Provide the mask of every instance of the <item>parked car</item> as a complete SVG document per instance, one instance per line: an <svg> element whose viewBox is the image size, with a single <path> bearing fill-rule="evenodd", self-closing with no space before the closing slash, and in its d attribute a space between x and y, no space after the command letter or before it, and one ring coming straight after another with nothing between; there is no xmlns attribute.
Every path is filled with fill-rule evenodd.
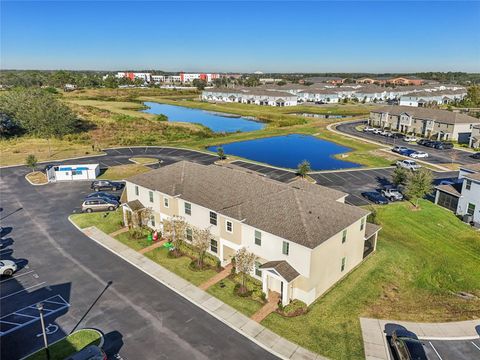
<svg viewBox="0 0 480 360"><path fill-rule="evenodd" d="M421 151L414 151L413 153L409 154L410 157L415 158L426 158L430 155L428 153Z"/></svg>
<svg viewBox="0 0 480 360"><path fill-rule="evenodd" d="M97 192L101 190L106 190L117 191L115 190L120 189L125 185L119 182L115 182L107 180L96 180L91 183L91 189L95 190Z"/></svg>
<svg viewBox="0 0 480 360"><path fill-rule="evenodd" d="M436 141L428 140L430 141L426 141L424 144L424 146L431 147L431 148L435 148L438 142Z"/></svg>
<svg viewBox="0 0 480 360"><path fill-rule="evenodd" d="M404 141L409 142L417 142L417 138L414 136L407 136L403 138Z"/></svg>
<svg viewBox="0 0 480 360"><path fill-rule="evenodd" d="M84 212L103 211L114 211L119 206L119 202L114 200L110 200L105 198L87 198L82 204L82 211Z"/></svg>
<svg viewBox="0 0 480 360"><path fill-rule="evenodd" d="M396 162L396 166L399 167L405 168L410 170L415 171L421 168L421 166L417 164L414 160L400 160Z"/></svg>
<svg viewBox="0 0 480 360"><path fill-rule="evenodd" d="M388 204L388 199L378 192L377 191L373 191L371 192L363 192L361 195L372 202L376 204Z"/></svg>
<svg viewBox="0 0 480 360"><path fill-rule="evenodd" d="M428 360L423 345L416 335L406 330L402 329L398 329L393 331L390 341L392 349L397 354L397 359L402 360Z"/></svg>
<svg viewBox="0 0 480 360"><path fill-rule="evenodd" d="M79 351L65 359L66 360L107 360L107 356L103 350L99 347L95 345L90 345Z"/></svg>
<svg viewBox="0 0 480 360"><path fill-rule="evenodd" d="M88 198L103 198L119 201L120 198L121 197L110 193L104 192L98 191L100 192L95 192L90 194L86 196L86 200Z"/></svg>
<svg viewBox="0 0 480 360"><path fill-rule="evenodd" d="M395 139L401 139L405 137L405 135L401 133L392 133L391 137Z"/></svg>
<svg viewBox="0 0 480 360"><path fill-rule="evenodd" d="M370 127L367 125L363 130L363 132L373 132L375 128L371 127Z"/></svg>
<svg viewBox="0 0 480 360"><path fill-rule="evenodd" d="M405 149L407 150L403 150L399 152L399 154L405 156L409 156L417 151L413 150L414 149Z"/></svg>
<svg viewBox="0 0 480 360"><path fill-rule="evenodd" d="M380 132L379 135L386 136L387 136L391 133L388 131L384 130Z"/></svg>
<svg viewBox="0 0 480 360"><path fill-rule="evenodd" d="M417 141L418 146L419 145L421 145L425 146L427 142L431 141L427 139L421 139Z"/></svg>
<svg viewBox="0 0 480 360"><path fill-rule="evenodd" d="M403 151L410 150L406 147L404 146L394 146L392 149L393 152L399 153Z"/></svg>
<svg viewBox="0 0 480 360"><path fill-rule="evenodd" d="M376 128L374 129L373 129L372 133L377 134L379 134L383 131L380 129Z"/></svg>
<svg viewBox="0 0 480 360"><path fill-rule="evenodd" d="M9 276L11 276L17 269L17 265L14 261L8 260L1 260L0 263L0 275Z"/></svg>
<svg viewBox="0 0 480 360"><path fill-rule="evenodd" d="M433 146L437 149L442 150L453 149L454 147L453 143L445 142L438 142Z"/></svg>
<svg viewBox="0 0 480 360"><path fill-rule="evenodd" d="M390 201L398 201L403 200L404 197L398 189L392 186L385 186L383 190L381 192L382 195Z"/></svg>
<svg viewBox="0 0 480 360"><path fill-rule="evenodd" d="M472 158L475 159L480 159L480 152L478 152L469 156Z"/></svg>

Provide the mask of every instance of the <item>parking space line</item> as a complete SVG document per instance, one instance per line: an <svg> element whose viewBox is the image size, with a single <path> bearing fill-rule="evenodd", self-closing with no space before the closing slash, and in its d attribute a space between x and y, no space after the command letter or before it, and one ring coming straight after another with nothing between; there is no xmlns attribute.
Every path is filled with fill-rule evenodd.
<svg viewBox="0 0 480 360"><path fill-rule="evenodd" d="M37 284L36 284L29 287L25 288L21 290L7 295L2 297L0 297L0 300L2 300L15 295L31 289L42 285L46 283L47 282L42 282Z"/></svg>
<svg viewBox="0 0 480 360"><path fill-rule="evenodd" d="M440 360L443 360L439 353L438 352L431 342L429 340L429 343L432 348Z"/></svg>
<svg viewBox="0 0 480 360"><path fill-rule="evenodd" d="M332 180L325 176L321 174L315 174L315 176L319 176L328 181L329 182L333 183L333 180Z"/></svg>
<svg viewBox="0 0 480 360"><path fill-rule="evenodd" d="M29 274L33 272L33 270L30 270L30 271L16 275L17 276L12 276L7 279L0 281L0 283L3 283L10 280L19 278L20 277L24 275Z"/></svg>
<svg viewBox="0 0 480 360"><path fill-rule="evenodd" d="M472 345L474 345L480 352L480 347L472 341L471 340Z"/></svg>

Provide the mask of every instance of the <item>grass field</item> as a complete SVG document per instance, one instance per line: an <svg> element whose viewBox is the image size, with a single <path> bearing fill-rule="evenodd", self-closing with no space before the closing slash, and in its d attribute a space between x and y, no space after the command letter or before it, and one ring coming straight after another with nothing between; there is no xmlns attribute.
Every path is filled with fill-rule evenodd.
<svg viewBox="0 0 480 360"><path fill-rule="evenodd" d="M360 359L364 357L359 317L363 316L386 319L433 322L471 319L480 318L480 234L461 222L451 213L426 201L421 201L421 211L413 211L409 203L398 203L378 208L378 218L383 228L380 234L377 252L324 296L314 303L306 315L288 319L273 313L261 323L283 336L307 348L333 359ZM465 300L456 295L460 290L476 295L477 299Z"/></svg>
<svg viewBox="0 0 480 360"><path fill-rule="evenodd" d="M100 342L100 335L97 331L86 329L79 330L50 346L49 347L51 360L63 360L69 356L89 345L98 345ZM35 353L27 357L26 360L42 360L46 359L46 354L44 350L40 350Z"/></svg>
<svg viewBox="0 0 480 360"><path fill-rule="evenodd" d="M316 119L291 114L304 112L313 113L349 115L363 117L367 115L372 106L361 104L310 106L304 105L283 108L267 107L234 103L224 104L214 104L198 101L198 92L194 90L178 91L159 89L89 89L62 94L61 98L78 114L81 120L78 131L59 140L51 140L52 154L48 154L47 144L46 140L22 137L17 139L1 140L2 154L0 165L22 164L27 154L35 154L40 161L95 154L99 153L99 149L116 146L155 145L164 145L203 149L208 146L236 141L294 133L311 134L349 146L353 150L345 160L361 163L366 166L384 166L390 163L374 152L377 146L345 138L339 135L333 134L326 130L326 125L335 120L328 119ZM155 115L140 112L144 107L141 101L154 101L220 112L256 117L268 125L262 130L248 133L216 134L204 127L195 124L162 122L155 120Z"/></svg>
<svg viewBox="0 0 480 360"><path fill-rule="evenodd" d="M117 211L111 212L83 213L70 215L70 218L76 225L83 229L87 227L94 226L100 230L108 234L120 229L122 227L123 215L122 210L118 209Z"/></svg>
<svg viewBox="0 0 480 360"><path fill-rule="evenodd" d="M98 177L98 179L118 180L122 180L137 174L144 173L152 170L151 169L141 164L135 164L131 163L133 164L118 165L110 167L106 169Z"/></svg>

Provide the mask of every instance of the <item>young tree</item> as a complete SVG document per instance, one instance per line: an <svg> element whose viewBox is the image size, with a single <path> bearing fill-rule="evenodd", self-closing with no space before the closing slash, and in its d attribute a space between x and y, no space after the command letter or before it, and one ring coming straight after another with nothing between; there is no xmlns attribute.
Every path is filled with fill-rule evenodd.
<svg viewBox="0 0 480 360"><path fill-rule="evenodd" d="M175 215L168 219L163 220L163 233L164 237L170 241L174 245L176 253L178 254L179 250L185 239L185 235L188 223L180 216Z"/></svg>
<svg viewBox="0 0 480 360"><path fill-rule="evenodd" d="M221 147L221 146L217 148L217 154L220 160L223 160L225 157L225 153L223 147Z"/></svg>
<svg viewBox="0 0 480 360"><path fill-rule="evenodd" d="M204 258L205 254L209 247L212 236L210 228L201 229L195 228L194 231L192 242L198 253L197 264L198 268L202 269L204 264Z"/></svg>
<svg viewBox="0 0 480 360"><path fill-rule="evenodd" d="M205 80L199 79L194 79L192 83L192 85L196 87L199 90L204 90L207 85L207 82Z"/></svg>
<svg viewBox="0 0 480 360"><path fill-rule="evenodd" d="M423 168L422 168L417 171L412 172L408 175L407 182L406 180L405 194L415 207L418 208L418 200L422 198L433 190L433 176L431 171Z"/></svg>
<svg viewBox="0 0 480 360"><path fill-rule="evenodd" d="M297 174L303 177L305 177L311 170L310 164L307 160L304 160L298 165L297 170Z"/></svg>
<svg viewBox="0 0 480 360"><path fill-rule="evenodd" d="M408 170L404 168L401 167L397 167L394 171L392 175L392 183L397 186L401 185L405 185L408 177Z"/></svg>
<svg viewBox="0 0 480 360"><path fill-rule="evenodd" d="M31 154L27 156L25 162L27 167L31 168L33 173L34 170L35 171L36 166L38 162L38 161L35 155Z"/></svg>
<svg viewBox="0 0 480 360"><path fill-rule="evenodd" d="M251 253L245 247L241 247L236 253L235 258L236 270L241 274L242 280L241 286L239 290L240 293L244 293L248 290L246 286L246 278L248 274L252 271L255 263L256 258L255 254Z"/></svg>

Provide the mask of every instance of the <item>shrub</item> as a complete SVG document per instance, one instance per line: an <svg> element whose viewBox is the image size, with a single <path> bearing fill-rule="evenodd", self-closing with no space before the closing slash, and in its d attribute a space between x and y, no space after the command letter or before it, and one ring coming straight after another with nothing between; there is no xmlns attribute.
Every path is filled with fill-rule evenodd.
<svg viewBox="0 0 480 360"><path fill-rule="evenodd" d="M234 294L241 297L249 297L252 295L253 291L251 290L241 291L242 287L242 286L240 283L236 283L235 287L234 288Z"/></svg>
<svg viewBox="0 0 480 360"><path fill-rule="evenodd" d="M295 299L289 304L285 306L282 306L281 303L279 304L278 311L281 315L288 317L293 317L298 316L304 314L308 311L308 309L307 305L303 302L297 299Z"/></svg>

